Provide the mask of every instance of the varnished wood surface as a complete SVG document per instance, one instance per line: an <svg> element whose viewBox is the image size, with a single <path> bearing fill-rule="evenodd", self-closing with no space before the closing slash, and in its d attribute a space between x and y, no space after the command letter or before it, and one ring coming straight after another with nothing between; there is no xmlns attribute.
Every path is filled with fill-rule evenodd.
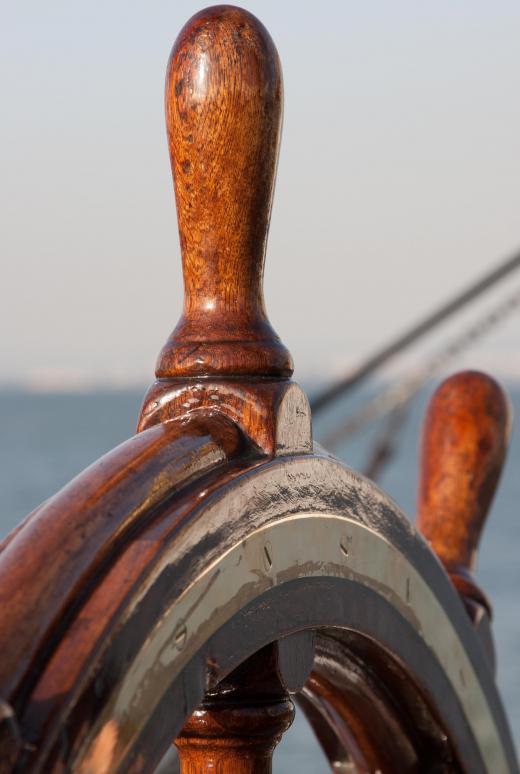
<svg viewBox="0 0 520 774"><path fill-rule="evenodd" d="M269 324L264 307L262 284L264 259L281 130L283 92L281 68L276 48L264 26L248 11L229 6L214 6L194 16L182 30L172 50L166 81L166 113L171 160L173 168L185 288L184 313L159 357L157 377L206 375L210 374L284 376L292 374L292 360Z"/></svg>
<svg viewBox="0 0 520 774"><path fill-rule="evenodd" d="M444 733L422 697L416 694L405 670L386 653L369 640L353 633L341 632L330 634L318 638L315 668L298 701L309 719L329 760L335 760L347 769L348 764L361 774L378 771L388 774L421 774L432 771L454 772L459 770Z"/></svg>
<svg viewBox="0 0 520 774"><path fill-rule="evenodd" d="M307 400L290 380L292 360L267 321L263 300L262 275L281 125L282 81L279 58L267 31L250 13L224 5L198 13L183 29L172 51L166 82L166 110L183 261L185 300L183 316L160 355L156 381L145 399L139 425L141 434L105 457L41 507L4 544L0 554L1 660L0 772L11 771L14 760L18 771L148 774L176 736L185 773L268 774L272 750L293 716L289 692L300 689L314 663L315 637L308 630L354 632L375 645L363 651L357 669L340 648L324 657L310 682L314 709L336 720L327 726L361 766L391 768L390 759L399 758L399 771L421 770L423 749L433 749L432 759L450 760L452 742L473 773L481 771L486 754L515 763L506 722L479 644L450 583L424 543L411 534L404 517L374 487L313 447ZM420 619L412 614L414 588L393 577L390 597L385 574L375 567L371 586L354 577L342 525L334 539L331 577L304 575L324 563L321 538L303 540L295 557L295 519L313 514L322 522L326 513L356 524L385 547L406 555L405 570L427 592ZM440 611L470 670L466 691L479 687L484 720L494 742L483 751L449 668L423 637L430 609ZM441 714L451 743L438 749L436 713ZM398 711L405 705L423 713L409 727ZM245 550L246 544L255 549L230 561L229 576L224 566L231 552ZM218 603L209 603L221 579L226 593ZM396 680L390 674L393 662L406 666ZM301 562L307 545L317 550ZM272 565L279 550L280 575ZM478 503L486 503L485 484Z"/></svg>
<svg viewBox="0 0 520 774"><path fill-rule="evenodd" d="M270 455L311 451L312 440L308 402L300 389L286 380L292 372L292 359L268 323L263 298L263 268L278 153L282 115L282 75L277 51L266 29L250 12L229 6L217 6L198 13L183 28L172 50L166 80L166 113L171 160L174 177L185 290L183 315L158 358L157 378L144 399L138 430L198 411L220 412L232 419L257 446L260 453ZM277 431L286 425L290 412L301 432L293 432L291 449Z"/></svg>
<svg viewBox="0 0 520 774"><path fill-rule="evenodd" d="M276 643L263 649L246 661L211 692L207 694L202 704L193 713L175 741L179 754L182 774L209 774L214 771L223 774L271 774L273 750L294 718L294 706L277 675L277 659Z"/></svg>
<svg viewBox="0 0 520 774"><path fill-rule="evenodd" d="M136 527L155 514L193 477L202 475L245 452L246 444L238 429L222 416L205 419L195 416L186 420L157 426L124 443L98 461L40 507L5 544L0 556L0 631L17 633L3 641L0 663L0 683L3 697L12 701L20 689L21 681L36 655L43 648L51 646L51 629L56 626L56 636L65 627L72 608L80 603L86 587L98 581L104 564L112 562L117 551Z"/></svg>
<svg viewBox="0 0 520 774"><path fill-rule="evenodd" d="M140 414L138 429L140 431L175 418L218 412L233 421L258 449L258 453L270 456L291 453L310 453L312 449L312 433L310 411L307 397L297 384L289 380L253 379L207 379L159 379L151 387L146 394Z"/></svg>
<svg viewBox="0 0 520 774"><path fill-rule="evenodd" d="M381 494L329 458L305 455L274 459L233 474L226 468L215 468L213 484L204 476L182 491L136 534L129 534L120 551L112 557L106 573L100 575L70 620L66 620L49 661L34 663L39 678L31 693L15 706L24 742L24 771L33 771L37 763L49 772L67 770L90 742L85 764L99 760L103 749L117 760L114 772L147 772L158 761L191 710L197 708L206 685L214 686L245 658L272 640L303 628L324 626L360 628L391 652L395 652L433 696L432 701L449 718L451 738L463 739L465 759L474 760L476 754L470 740L464 740L464 721L442 673L419 640L402 631L384 606L375 605L377 594L335 579L318 578L306 581L301 594L293 595L291 583L281 583L271 596L262 595L194 654L181 675L170 685L154 712L146 715L146 725L133 737L119 737L117 721L100 722L100 716L111 717L110 710L136 653L147 652L151 634L162 621L167 610L200 572L224 555L233 544L247 541L251 531L275 523L288 512L347 512L381 534L384 540L401 546L435 592L460 635L464 650L477 666L482 660L482 653L466 618L462 618L451 586L422 541L413 540L406 520ZM478 667L479 680L507 743L507 735L493 684L483 664ZM132 699L132 706L139 705L140 691ZM215 608L208 611L213 621ZM68 745L63 745L64 729Z"/></svg>
<svg viewBox="0 0 520 774"><path fill-rule="evenodd" d="M418 500L418 527L447 569L453 581L462 593L489 607L489 603L474 582L473 575L479 542L498 482L506 454L510 424L508 401L501 387L488 375L474 371L465 371L446 379L437 390L430 403L424 425L422 444L421 472Z"/></svg>

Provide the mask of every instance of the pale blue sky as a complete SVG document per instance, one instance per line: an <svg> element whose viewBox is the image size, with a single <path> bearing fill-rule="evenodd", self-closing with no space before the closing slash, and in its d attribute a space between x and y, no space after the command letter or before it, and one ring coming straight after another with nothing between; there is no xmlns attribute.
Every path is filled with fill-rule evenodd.
<svg viewBox="0 0 520 774"><path fill-rule="evenodd" d="M299 378L332 373L348 365L520 245L520 3L465 0L431 2L258 2L242 2L268 26L281 55L285 84L285 122L266 268L266 299L273 325L294 354ZM4 5L0 37L2 120L0 124L0 190L2 278L0 382L52 383L150 381L156 354L179 316L182 294L177 230L163 119L164 70L172 42L188 17L203 5L185 0L92 3L23 0ZM520 376L519 316L472 354L473 364Z"/></svg>

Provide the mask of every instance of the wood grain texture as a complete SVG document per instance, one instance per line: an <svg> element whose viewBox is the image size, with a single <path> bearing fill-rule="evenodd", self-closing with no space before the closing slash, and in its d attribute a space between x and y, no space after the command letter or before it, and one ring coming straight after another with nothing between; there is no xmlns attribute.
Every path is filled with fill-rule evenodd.
<svg viewBox="0 0 520 774"><path fill-rule="evenodd" d="M503 465L507 448L510 423L508 401L502 389L491 377L477 371L466 371L454 375L443 382L434 395L428 409L423 430L421 472L418 500L418 526L447 569L454 583L463 595L489 607L489 603L473 579L478 546Z"/></svg>
<svg viewBox="0 0 520 774"><path fill-rule="evenodd" d="M259 453L271 456L282 454L310 453L312 449L312 430L309 403L304 393L296 383L288 380L252 379L248 380L207 378L198 380L159 379L151 386L144 400L138 425L139 432L180 416L188 416L219 412L235 423L258 449Z"/></svg>
<svg viewBox="0 0 520 774"><path fill-rule="evenodd" d="M267 31L251 13L232 6L217 6L198 13L184 26L172 50L166 80L166 114L170 152L174 178L185 287L184 313L160 355L156 372L158 377L207 375L211 374L285 376L292 374L292 360L269 324L265 310L262 287L263 267L278 153L282 115L282 74L277 52Z"/></svg>
<svg viewBox="0 0 520 774"><path fill-rule="evenodd" d="M230 582L224 603L208 602L217 571L203 590L198 580L228 552L255 539L255 531L273 526L289 514L347 514L402 550L437 597L472 664L479 665L482 653L452 587L425 543L411 534L408 523L378 491L312 446L309 407L301 390L290 381L292 361L267 322L262 293L262 275L281 123L282 84L279 60L268 33L252 15L225 5L199 13L186 25L173 49L166 84L167 119L178 210L186 294L184 314L161 355L155 382L144 401L138 436L110 453L43 505L4 544L0 553L1 659L0 771L142 774L153 770L175 736L185 773L268 774L273 750L294 715L289 693L310 685L307 702L320 715L320 727L336 737L331 763L339 750L370 770L427 771L422 762L452 762L445 736L456 740L467 770L478 772L479 748L471 737L459 697L424 638L380 590L337 575L305 577L300 552L279 574L268 552L284 548L260 541L245 580ZM493 683L485 669L475 669L511 761L514 756ZM473 480L484 513L495 470L492 440L479 450L490 476ZM460 578L477 541L484 515L470 518L472 551L459 550L453 572ZM346 644L317 648L318 633L329 630L352 637ZM197 595L184 619L171 606L195 584ZM436 713L447 717L446 734L439 735ZM500 412L482 398L497 427ZM339 533L333 552L342 555ZM284 546L295 546L293 531ZM458 456L469 465L467 449ZM470 385L471 401L480 393Z"/></svg>
<svg viewBox="0 0 520 774"><path fill-rule="evenodd" d="M422 697L416 693L405 670L391 656L368 639L350 632L336 632L318 636L314 670L297 701L310 722L329 761L336 761L339 771L400 773L417 774L421 772L459 772L445 735Z"/></svg>
<svg viewBox="0 0 520 774"><path fill-rule="evenodd" d="M213 691L206 696L204 702L192 715L175 741L179 754L182 774L205 774L211 772L222 774L270 774L272 769L272 754L283 733L291 725L294 715L294 705L277 677L278 661L275 643L264 648L249 659L229 676Z"/></svg>
<svg viewBox="0 0 520 774"><path fill-rule="evenodd" d="M26 689L22 687L30 672L38 671L55 642L70 625L71 611L79 606L83 597L89 594L122 549L150 519L162 512L175 494L180 500L180 493L192 480L224 466L232 458L245 459L246 442L238 429L226 417L216 416L208 418L193 416L187 419L157 426L127 441L100 459L37 509L4 545L0 553L0 633L16 632L16 636L4 639L0 664L0 684L3 697L14 702ZM81 648L76 644L76 655Z"/></svg>
<svg viewBox="0 0 520 774"><path fill-rule="evenodd" d="M137 653L148 645L150 634L163 619L166 612L198 574L236 543L247 539L251 532L272 523L291 512L350 513L403 549L430 585L460 632L462 645L477 666L483 688L500 722L500 711L478 641L467 636L472 631L445 576L423 541L414 538L404 517L372 487L329 458L305 455L266 461L241 470L231 461L176 493L160 512L129 532L104 569L95 555L90 562L98 581L83 592L73 616L63 617L50 659L33 664L40 678L32 690L15 708L25 744L20 771L73 771L83 749L95 738L101 713L120 691L121 681ZM214 687L245 659L268 643L306 627L359 628L389 652L395 652L419 685L423 686L449 722L448 738L457 738L464 747L464 759L473 761L476 754L464 734L465 724L436 659L432 663L417 639L391 624L388 608L372 607L379 595L335 578L306 579L297 595L292 583L281 583L275 597L262 594L251 608L248 604L238 618L222 628L197 652L166 693L138 735L121 739L111 750L119 763L114 772L151 772L189 715L201 702L206 687ZM5 628L2 649L11 653L17 642L12 629ZM114 740L114 724L111 720L100 741ZM405 691L402 678L391 691L399 696ZM62 596L69 595L68 576L63 576ZM148 479L145 470L139 484L145 491ZM28 569L23 583L30 589L32 579ZM370 655L363 659L372 669L375 659ZM103 543L98 550L101 559L107 558ZM468 771L481 771L480 767L468 764ZM156 431L168 432L170 423ZM123 761L121 749L129 745ZM140 701L140 690L132 701ZM110 520L110 508L103 517Z"/></svg>

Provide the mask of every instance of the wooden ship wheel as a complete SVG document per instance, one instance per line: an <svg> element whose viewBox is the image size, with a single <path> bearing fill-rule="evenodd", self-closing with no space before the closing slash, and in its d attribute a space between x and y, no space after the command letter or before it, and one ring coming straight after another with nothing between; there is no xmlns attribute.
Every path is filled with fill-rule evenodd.
<svg viewBox="0 0 520 774"><path fill-rule="evenodd" d="M159 356L155 381L143 403L137 435L107 454L27 517L4 541L0 555L1 639L0 678L0 771L8 772L96 774L154 772L174 743L183 774L263 774L270 771L273 749L293 719L295 698L305 712L335 772L456 772L505 774L518 771L513 743L495 683L490 604L472 576L478 540L503 462L509 425L507 402L496 382L481 373L462 373L445 382L434 397L425 425L418 525L415 529L387 495L312 442L309 402L292 378L292 359L268 323L262 295L262 274L282 118L282 76L277 51L262 24L248 12L225 5L200 12L187 23L174 44L166 79L166 110L186 289L183 315Z"/></svg>

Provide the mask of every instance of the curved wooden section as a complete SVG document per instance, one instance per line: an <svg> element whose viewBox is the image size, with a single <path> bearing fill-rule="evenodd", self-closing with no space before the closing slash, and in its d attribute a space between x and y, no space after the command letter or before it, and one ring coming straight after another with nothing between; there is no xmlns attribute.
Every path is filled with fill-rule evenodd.
<svg viewBox="0 0 520 774"><path fill-rule="evenodd" d="M184 314L160 355L156 381L144 400L137 436L105 456L37 510L4 542L0 555L0 772L39 774L149 774L175 739L185 771L269 772L271 751L292 717L291 692L297 691L313 667L301 698L331 761L368 771L424 772L438 770L516 774L517 761L489 662L457 594L437 559L388 497L312 444L310 413L305 394L291 381L292 360L267 321L262 294L262 273L281 126L282 80L278 56L266 29L249 13L227 5L197 13L182 31L172 51L166 82L166 111L177 204L185 286ZM492 383L471 378L462 404L450 391L438 395L427 433L420 525L454 577L469 568L501 460L505 410ZM451 515L439 526L439 513L449 501Z"/></svg>
<svg viewBox="0 0 520 774"><path fill-rule="evenodd" d="M212 488L206 475L196 481L126 541L96 585L77 604L27 695L16 704L17 720L25 746L21 759L26 771L140 771L151 771L207 690L268 643L300 629L346 628L363 633L403 666L412 683L425 697L434 725L448 736L451 753L471 771L517 771L514 754L490 669L470 623L451 584L422 540L418 539L394 505L371 485L329 458L303 454L259 463L226 480L228 468L221 468ZM108 769L95 769L94 762L108 759Z"/></svg>
<svg viewBox="0 0 520 774"><path fill-rule="evenodd" d="M157 426L127 441L103 457L35 511L17 531L5 541L0 554L0 629L3 634L0 664L1 695L16 706L23 700L56 644L65 633L72 617L108 570L120 551L134 539L137 532L168 508L172 497L181 498L182 490L193 480L218 472L221 478L230 460L240 458L242 466L248 464L247 443L237 427L223 417L194 417Z"/></svg>
<svg viewBox="0 0 520 774"><path fill-rule="evenodd" d="M359 772L416 772L436 770L454 771L458 765L442 728L442 724L413 682L408 671L386 650L367 637L353 631L331 630L318 638L314 671L297 700L311 723L328 759L337 762L337 768L352 766Z"/></svg>

